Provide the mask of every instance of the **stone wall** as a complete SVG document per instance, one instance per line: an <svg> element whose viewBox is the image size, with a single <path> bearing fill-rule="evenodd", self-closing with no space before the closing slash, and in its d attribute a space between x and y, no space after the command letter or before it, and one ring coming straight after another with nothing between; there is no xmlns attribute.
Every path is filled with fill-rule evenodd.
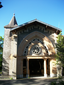
<svg viewBox="0 0 64 85"><path fill-rule="evenodd" d="M49 29L46 29L45 27L38 25L36 26L30 26L26 28L28 29L25 29L25 28L19 31L18 32L18 48L20 44L23 39L29 34L35 31L38 31L45 35L52 43L54 47L55 46L57 34L55 33L56 32Z"/></svg>
<svg viewBox="0 0 64 85"><path fill-rule="evenodd" d="M5 28L4 38L4 42L3 49L4 47L3 52L3 56L2 69L2 74L5 75L9 75L9 58L11 54L10 51L11 53L11 46L10 33L10 28Z"/></svg>

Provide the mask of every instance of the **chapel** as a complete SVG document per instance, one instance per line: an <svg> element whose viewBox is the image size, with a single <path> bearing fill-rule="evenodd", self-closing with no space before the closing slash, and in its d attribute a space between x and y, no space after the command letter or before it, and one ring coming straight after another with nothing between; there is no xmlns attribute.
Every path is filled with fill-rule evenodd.
<svg viewBox="0 0 64 85"><path fill-rule="evenodd" d="M26 78L36 76L36 77L38 76L49 77L47 76L53 77L58 75L57 67L55 63L56 63L56 57L55 55L57 51L55 47L57 42L57 37L58 35L62 30L58 28L43 22L36 19L33 20L20 25L18 25L16 20L15 15L14 15L8 25L4 26L5 30L4 34L4 38L3 53L2 71L2 74L7 76L7 75L11 76L15 78L21 78L28 77Z"/></svg>

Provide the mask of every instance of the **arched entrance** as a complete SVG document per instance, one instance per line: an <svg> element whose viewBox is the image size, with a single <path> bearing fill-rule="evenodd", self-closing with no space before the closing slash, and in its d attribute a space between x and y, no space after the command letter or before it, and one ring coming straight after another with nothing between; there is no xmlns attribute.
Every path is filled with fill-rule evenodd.
<svg viewBox="0 0 64 85"><path fill-rule="evenodd" d="M37 41L37 43L40 42L46 48L46 50L48 50L48 53L49 55L54 55L55 54L55 50L54 47L53 47L52 42L47 38L48 37L41 33L41 32L36 31L31 33L24 38L23 41L21 41L19 47L18 47L18 56L21 56L24 55L25 50L28 49L29 46L33 46L33 42L36 39L35 43ZM29 50L26 50L29 51ZM33 41L31 42L31 41ZM25 48L27 48L25 49ZM36 44L36 43L35 44ZM43 47L42 47L43 48ZM29 53L29 52L28 53ZM27 54L28 55L28 54Z"/></svg>
<svg viewBox="0 0 64 85"><path fill-rule="evenodd" d="M18 68L18 72L17 70L18 74L23 74L20 76L27 76L25 77L32 76L43 76L47 77L47 75L50 75L50 60L49 62L50 55L54 54L55 52L54 48L50 40L45 36L41 33L36 31L37 32L34 32L30 34L25 38L23 40L20 44L18 50L18 61L16 62L19 62L21 58L22 63L21 61L21 72L19 66Z"/></svg>

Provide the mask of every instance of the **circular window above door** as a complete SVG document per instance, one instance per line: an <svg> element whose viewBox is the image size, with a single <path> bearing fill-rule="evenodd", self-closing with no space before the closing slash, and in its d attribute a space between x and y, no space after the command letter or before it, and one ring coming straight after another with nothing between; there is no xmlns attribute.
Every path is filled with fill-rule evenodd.
<svg viewBox="0 0 64 85"><path fill-rule="evenodd" d="M41 54L42 50L40 46L39 48L39 45L34 45L31 49L31 53L34 54L38 55Z"/></svg>

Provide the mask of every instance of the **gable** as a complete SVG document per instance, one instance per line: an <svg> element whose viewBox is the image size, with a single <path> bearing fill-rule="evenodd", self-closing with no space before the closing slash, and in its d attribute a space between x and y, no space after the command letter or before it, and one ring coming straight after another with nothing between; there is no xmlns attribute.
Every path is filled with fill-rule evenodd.
<svg viewBox="0 0 64 85"><path fill-rule="evenodd" d="M32 25L34 25L36 27L38 25L45 27L45 29L49 29L54 31L54 32L58 34L61 30L62 32L62 30L58 28L53 26L40 21L36 19L36 20L31 21L23 24L11 29L11 31L16 31L24 29L28 29L26 28Z"/></svg>

